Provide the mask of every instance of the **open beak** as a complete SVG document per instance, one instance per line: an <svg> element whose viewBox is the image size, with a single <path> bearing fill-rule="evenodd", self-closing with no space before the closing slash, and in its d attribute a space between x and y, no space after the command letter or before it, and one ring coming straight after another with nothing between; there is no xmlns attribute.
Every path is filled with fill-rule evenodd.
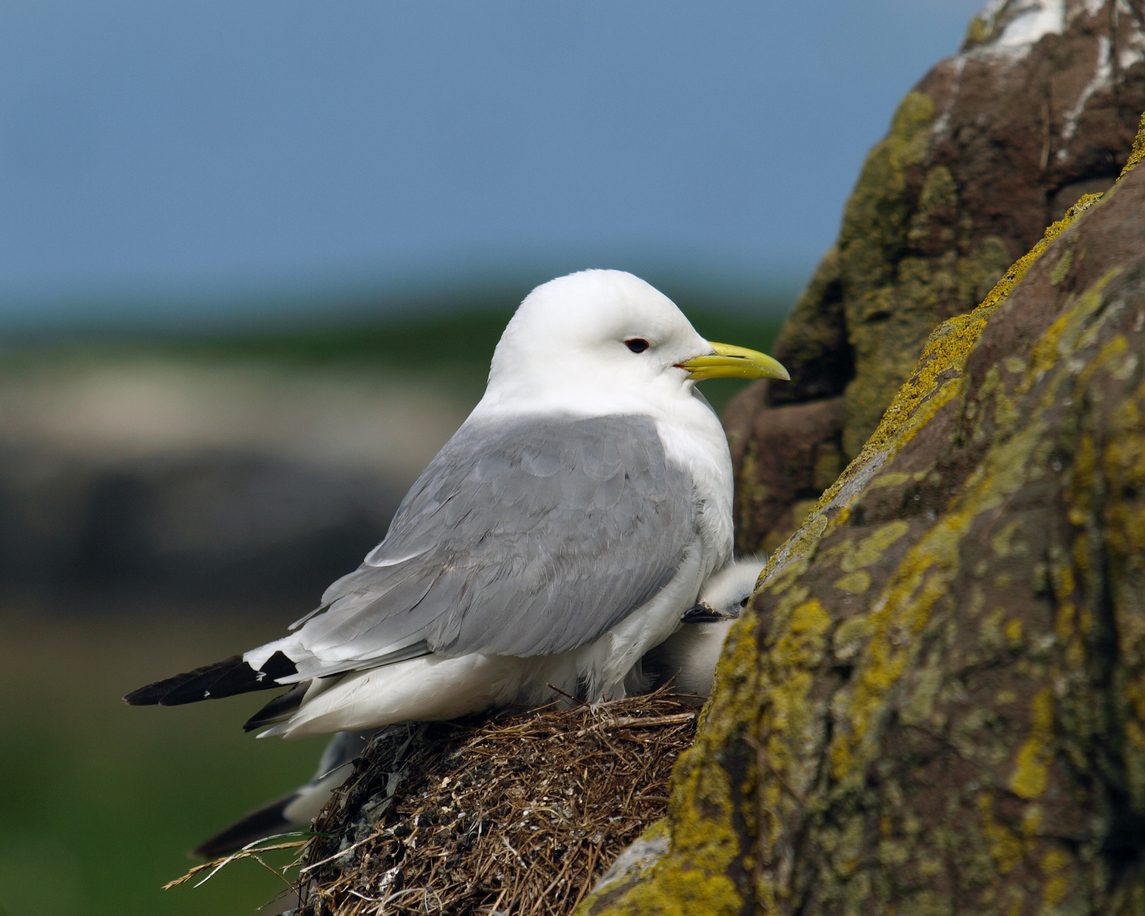
<svg viewBox="0 0 1145 916"><path fill-rule="evenodd" d="M675 365L688 372L688 379L699 381L714 378L731 378L754 379L769 378L790 381L790 374L777 360L761 352L724 343L710 342L713 352L683 361Z"/></svg>

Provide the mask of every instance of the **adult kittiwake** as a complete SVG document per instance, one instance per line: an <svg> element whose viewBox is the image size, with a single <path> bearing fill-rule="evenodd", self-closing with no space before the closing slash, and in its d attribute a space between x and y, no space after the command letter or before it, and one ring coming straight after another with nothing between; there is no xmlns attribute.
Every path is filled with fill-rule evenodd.
<svg viewBox="0 0 1145 916"><path fill-rule="evenodd" d="M386 537L357 569L329 586L318 608L293 624L288 635L239 655L141 688L125 697L131 705L173 705L281 686L291 688L253 716L246 728L286 737L374 729L398 722L448 719L502 705L533 705L550 701L554 689L592 701L622 696L641 656L672 633L710 575L727 564L732 550L732 473L727 441L718 419L693 383L715 377L788 379L786 369L764 353L704 340L669 299L630 273L591 269L547 282L529 294L514 313L494 352L486 391L472 413L416 480L395 514Z"/></svg>
<svg viewBox="0 0 1145 916"><path fill-rule="evenodd" d="M680 627L664 642L650 650L640 661L649 690L671 681L676 692L701 700L707 697L713 684L715 668L726 634L750 598L766 558L754 555L734 562L707 580L696 605L684 612ZM192 853L207 859L232 853L247 845L277 834L307 829L334 792L354 773L354 763L378 731L338 732L323 750L316 772L307 783L249 813L200 844ZM408 740L405 726L395 725L390 728Z"/></svg>

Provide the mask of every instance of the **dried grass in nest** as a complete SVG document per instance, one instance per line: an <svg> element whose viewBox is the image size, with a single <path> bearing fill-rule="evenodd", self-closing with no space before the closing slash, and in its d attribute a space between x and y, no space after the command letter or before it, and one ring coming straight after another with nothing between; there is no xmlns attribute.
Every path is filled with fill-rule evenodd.
<svg viewBox="0 0 1145 916"><path fill-rule="evenodd" d="M395 913L468 913L497 911L527 914L569 913L625 847L667 810L669 774L676 757L693 739L696 709L679 698L662 692L595 706L557 707L466 722L393 728L371 746L356 773L315 822L316 835L303 853L299 913L309 916L370 916Z"/></svg>

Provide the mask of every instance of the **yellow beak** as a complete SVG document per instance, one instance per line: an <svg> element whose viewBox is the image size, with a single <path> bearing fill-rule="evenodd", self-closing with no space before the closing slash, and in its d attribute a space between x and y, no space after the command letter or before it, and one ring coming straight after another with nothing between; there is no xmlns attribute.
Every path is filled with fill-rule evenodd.
<svg viewBox="0 0 1145 916"><path fill-rule="evenodd" d="M733 378L752 379L769 378L790 381L790 374L777 360L761 352L728 344L709 342L714 352L686 360L675 365L688 371L688 378L697 381L715 378Z"/></svg>

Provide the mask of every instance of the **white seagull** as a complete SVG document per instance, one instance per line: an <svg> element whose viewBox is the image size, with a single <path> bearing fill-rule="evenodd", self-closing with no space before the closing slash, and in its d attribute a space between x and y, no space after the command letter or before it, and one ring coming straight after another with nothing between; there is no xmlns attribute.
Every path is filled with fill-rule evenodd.
<svg viewBox="0 0 1145 916"><path fill-rule="evenodd" d="M695 381L717 377L788 379L786 369L764 353L704 340L669 299L630 273L589 269L540 285L520 304L495 349L486 392L469 417L429 464L400 504L386 536L357 569L329 586L318 608L291 626L289 634L238 656L140 688L125 697L133 705L174 705L286 685L290 689L257 712L246 727L285 737L375 729L399 722L449 719L503 705L537 705L551 700L553 687L593 702L623 696L643 654L672 634L710 576L728 563L732 546L732 470L726 438L717 416L694 387Z"/></svg>

